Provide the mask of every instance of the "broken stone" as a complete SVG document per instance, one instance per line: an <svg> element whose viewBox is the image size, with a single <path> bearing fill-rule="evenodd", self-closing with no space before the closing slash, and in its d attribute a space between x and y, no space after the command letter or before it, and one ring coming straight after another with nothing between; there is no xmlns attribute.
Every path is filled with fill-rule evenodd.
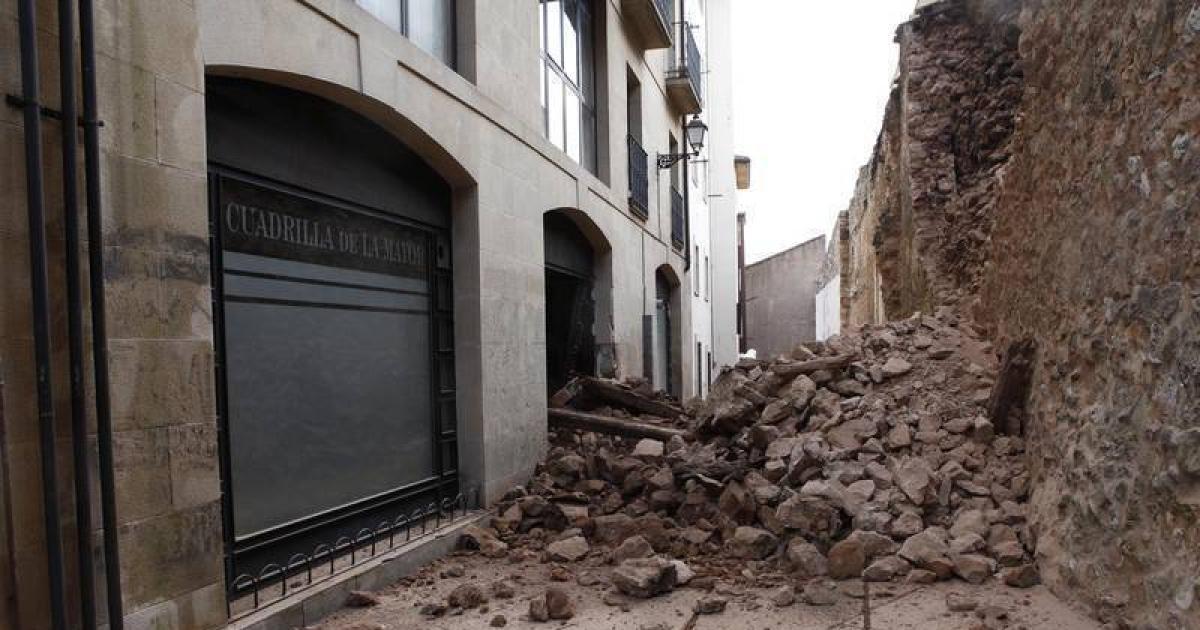
<svg viewBox="0 0 1200 630"><path fill-rule="evenodd" d="M974 610L978 607L978 602L975 598L955 592L951 592L946 595L946 603L947 609L951 612L969 612Z"/></svg>
<svg viewBox="0 0 1200 630"><path fill-rule="evenodd" d="M556 586L551 586L546 589L544 598L549 618L556 620L565 620L574 617L575 613L575 606L565 590Z"/></svg>
<svg viewBox="0 0 1200 630"><path fill-rule="evenodd" d="M789 541L786 550L786 558L793 570L803 577L816 577L826 575L828 571L828 564L824 555L813 545L798 536Z"/></svg>
<svg viewBox="0 0 1200 630"><path fill-rule="evenodd" d="M588 554L590 548L585 538L581 536L575 536L552 543L547 546L547 551L550 558L555 561L573 562L582 558Z"/></svg>
<svg viewBox="0 0 1200 630"><path fill-rule="evenodd" d="M811 535L829 535L839 530L842 524L841 517L838 509L822 498L794 495L779 505L776 511L776 515L780 522L786 527L803 531Z"/></svg>
<svg viewBox="0 0 1200 630"><path fill-rule="evenodd" d="M837 579L845 579L859 577L863 571L866 560L866 554L860 541L848 538L832 546L827 557L830 577Z"/></svg>
<svg viewBox="0 0 1200 630"><path fill-rule="evenodd" d="M344 605L351 608L360 608L373 607L379 605L380 601L379 597L372 593L365 591L351 591L347 596Z"/></svg>
<svg viewBox="0 0 1200 630"><path fill-rule="evenodd" d="M693 610L698 614L703 615L716 614L724 611L728 602L725 598L713 596L699 598L695 604Z"/></svg>
<svg viewBox="0 0 1200 630"><path fill-rule="evenodd" d="M890 555L878 559L873 562L863 570L862 574L864 581L881 582L885 582L893 580L900 576L907 574L910 570L911 566L908 562L896 555Z"/></svg>
<svg viewBox="0 0 1200 630"><path fill-rule="evenodd" d="M930 527L920 533L906 539L899 552L900 556L917 567L931 571L941 578L947 577L953 572L954 566L948 556L949 550L945 530L937 527Z"/></svg>
<svg viewBox="0 0 1200 630"><path fill-rule="evenodd" d="M971 584L981 584L991 576L993 571L993 563L991 559L975 554L959 554L953 556L954 573L961 578Z"/></svg>
<svg viewBox="0 0 1200 630"><path fill-rule="evenodd" d="M790 586L782 586L772 592L769 598L772 603L777 607L782 608L789 607L795 603L796 597L794 589Z"/></svg>
<svg viewBox="0 0 1200 630"><path fill-rule="evenodd" d="M641 598L649 598L673 590L677 583L677 575L675 565L671 562L658 557L637 558L624 561L614 569L611 578L613 585L626 595Z"/></svg>
<svg viewBox="0 0 1200 630"><path fill-rule="evenodd" d="M1002 580L1006 585L1017 588L1030 588L1040 583L1040 577L1036 567L1030 563L1015 567L1008 567L1001 570L1000 576Z"/></svg>
<svg viewBox="0 0 1200 630"><path fill-rule="evenodd" d="M507 618L502 614L496 614L491 620L489 624L490 626L495 628L504 627L507 625Z"/></svg>
<svg viewBox="0 0 1200 630"><path fill-rule="evenodd" d="M615 563L634 558L644 558L653 555L653 549L649 543L641 535L636 535L626 539L612 553L612 558Z"/></svg>
<svg viewBox="0 0 1200 630"><path fill-rule="evenodd" d="M881 369L885 378L894 378L908 373L912 369L912 365L907 361L898 357L892 357L885 362Z"/></svg>
<svg viewBox="0 0 1200 630"><path fill-rule="evenodd" d="M492 597L499 599L512 599L515 595L515 589L511 584L503 580L495 581L491 586L491 591Z"/></svg>
<svg viewBox="0 0 1200 630"><path fill-rule="evenodd" d="M638 442L632 451L631 456L651 461L660 461L664 454L664 443L656 439L645 438Z"/></svg>
<svg viewBox="0 0 1200 630"><path fill-rule="evenodd" d="M905 493L912 502L918 505L924 505L931 497L933 482L933 472L928 463L922 458L911 457L905 459L898 467L895 472L896 485Z"/></svg>
<svg viewBox="0 0 1200 630"><path fill-rule="evenodd" d="M467 583L457 586L449 595L447 601L450 607L455 607L465 609L472 609L486 602L487 598L481 587L473 583Z"/></svg>
<svg viewBox="0 0 1200 630"><path fill-rule="evenodd" d="M738 526L735 531L731 544L731 549L734 556L746 559L762 559L774 552L778 544L778 539L771 533L762 529L746 526Z"/></svg>
<svg viewBox="0 0 1200 630"><path fill-rule="evenodd" d="M814 606L830 606L836 604L837 600L837 594L835 590L827 584L815 581L809 583L804 586L801 594L801 598L806 604Z"/></svg>
<svg viewBox="0 0 1200 630"><path fill-rule="evenodd" d="M545 596L532 599L529 603L528 615L531 621L538 622L545 622L550 620L549 612Z"/></svg>

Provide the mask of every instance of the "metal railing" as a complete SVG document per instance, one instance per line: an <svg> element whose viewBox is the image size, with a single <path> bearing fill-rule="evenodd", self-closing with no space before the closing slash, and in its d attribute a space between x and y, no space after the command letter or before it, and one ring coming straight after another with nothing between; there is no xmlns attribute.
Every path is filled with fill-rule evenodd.
<svg viewBox="0 0 1200 630"><path fill-rule="evenodd" d="M682 248L685 244L685 230L684 201L681 193L672 186L671 193L671 237L672 243L676 249Z"/></svg>
<svg viewBox="0 0 1200 630"><path fill-rule="evenodd" d="M674 21L674 12L673 8L674 2L673 0L653 0L663 21L668 27L668 31L670 31L670 27Z"/></svg>
<svg viewBox="0 0 1200 630"><path fill-rule="evenodd" d="M643 218L648 217L648 157L646 152L634 136L630 135L627 138L628 152L629 203L631 211Z"/></svg>
<svg viewBox="0 0 1200 630"><path fill-rule="evenodd" d="M266 564L255 574L239 574L230 585L229 613L232 620L237 620L265 606L282 600L295 593L325 582L377 556L463 521L471 510L479 508L479 488L470 490L472 501L463 493L427 505L382 521L373 528L362 528L353 535L341 535L335 540L318 543L310 553L296 553L283 561Z"/></svg>
<svg viewBox="0 0 1200 630"><path fill-rule="evenodd" d="M673 66L669 74L670 76L687 78L699 102L703 102L702 83L702 58L690 24L686 21L680 23L681 39L676 41L676 48L673 52L672 60Z"/></svg>

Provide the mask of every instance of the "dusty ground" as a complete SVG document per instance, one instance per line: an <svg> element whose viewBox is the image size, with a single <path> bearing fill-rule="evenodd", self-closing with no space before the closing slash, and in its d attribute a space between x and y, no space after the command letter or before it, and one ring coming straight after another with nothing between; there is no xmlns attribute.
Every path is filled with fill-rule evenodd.
<svg viewBox="0 0 1200 630"><path fill-rule="evenodd" d="M628 610L604 603L607 583L581 587L576 578L562 583L549 577L556 565L531 559L518 563L472 555L451 557L428 566L415 577L378 593L380 604L367 608L343 610L326 619L320 630L374 630L488 628L498 614L505 618L507 628L548 628L673 630L684 627L698 598L717 595L729 600L724 613L698 617L695 630L726 628L735 623L738 630L788 628L822 630L862 628L862 601L838 591L836 604L820 608L799 602L781 609L769 600L774 589L740 585L734 582L718 581L712 592L688 586L649 600L625 600ZM1007 612L1004 627L1015 629L1094 630L1101 626L1062 603L1042 587L1021 590L1010 588L994 581L980 587L954 581L928 585L872 584L872 627L876 629L957 630L971 628L981 621L971 612L948 612L946 594L956 592L977 600L981 606L994 605ZM445 603L450 591L465 583L477 583L490 594L491 583L505 579L515 588L515 596L506 600L493 597L479 609L449 612L435 619L420 612L429 603ZM550 583L565 588L576 606L576 614L571 620L536 623L528 620L529 599L543 594ZM604 575L605 568L570 567L580 574ZM440 577L448 572L456 573L459 566L463 571L461 577Z"/></svg>

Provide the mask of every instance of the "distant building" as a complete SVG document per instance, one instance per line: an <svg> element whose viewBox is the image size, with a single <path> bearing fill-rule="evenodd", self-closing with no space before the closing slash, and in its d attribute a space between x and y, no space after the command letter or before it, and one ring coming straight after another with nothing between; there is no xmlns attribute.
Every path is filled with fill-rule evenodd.
<svg viewBox="0 0 1200 630"><path fill-rule="evenodd" d="M822 235L744 267L745 297L744 301L746 345L748 350L754 350L760 358L769 358L790 352L799 342L816 340L816 294L817 282L825 257L825 237Z"/></svg>
<svg viewBox="0 0 1200 630"><path fill-rule="evenodd" d="M847 244L849 238L848 211L843 211L839 213L829 237L829 243L817 277L817 290L815 298L815 331L817 340L824 340L839 333L843 319L843 312L848 293L841 288L848 278L842 271L848 258L849 252Z"/></svg>

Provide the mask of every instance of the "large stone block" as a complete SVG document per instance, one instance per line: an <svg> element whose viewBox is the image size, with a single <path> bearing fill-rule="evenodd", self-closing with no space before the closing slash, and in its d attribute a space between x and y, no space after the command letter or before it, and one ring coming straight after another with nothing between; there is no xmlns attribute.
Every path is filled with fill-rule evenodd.
<svg viewBox="0 0 1200 630"><path fill-rule="evenodd" d="M218 451L218 432L214 422L169 427L171 497L175 509L182 509L217 501L221 497Z"/></svg>
<svg viewBox="0 0 1200 630"><path fill-rule="evenodd" d="M110 343L112 409L114 424L120 429L143 428L194 423L210 423L215 416L215 399L212 344L207 340L189 341L119 340Z"/></svg>
<svg viewBox="0 0 1200 630"><path fill-rule="evenodd" d="M128 611L132 613L148 605L171 600L221 580L223 548L221 509L219 503L214 503L122 525L119 532L122 555L122 590Z"/></svg>
<svg viewBox="0 0 1200 630"><path fill-rule="evenodd" d="M205 170L206 152L205 101L201 91L159 78L155 82L157 155L161 163L202 174Z"/></svg>
<svg viewBox="0 0 1200 630"><path fill-rule="evenodd" d="M127 521L138 520L166 513L172 506L171 460L169 450L169 438L167 430L160 428L121 431L114 434L114 470L117 487L117 511L121 518Z"/></svg>
<svg viewBox="0 0 1200 630"><path fill-rule="evenodd" d="M106 245L198 255L207 253L208 223L206 178L203 174L168 168L140 159L109 153L103 159L102 187Z"/></svg>

